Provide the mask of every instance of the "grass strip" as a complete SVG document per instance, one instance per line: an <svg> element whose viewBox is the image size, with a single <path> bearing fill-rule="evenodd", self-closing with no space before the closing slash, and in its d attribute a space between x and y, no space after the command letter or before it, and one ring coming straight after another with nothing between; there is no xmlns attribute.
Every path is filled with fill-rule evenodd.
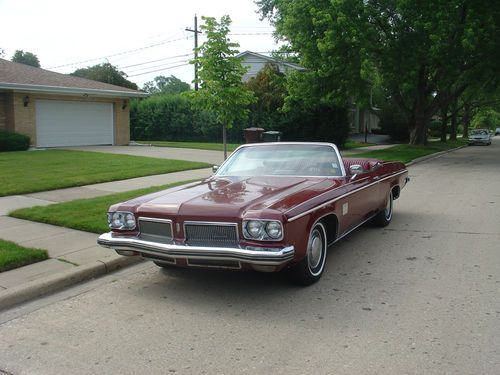
<svg viewBox="0 0 500 375"><path fill-rule="evenodd" d="M434 141L429 142L426 146L420 145L412 145L404 144L398 145L385 149L359 153L348 156L351 157L374 158L389 161L400 161L404 163L407 163L418 158L425 156L459 147L467 144L467 140L458 140L456 141L450 141L446 142Z"/></svg>
<svg viewBox="0 0 500 375"><path fill-rule="evenodd" d="M48 254L46 250L22 247L13 242L2 240L0 240L0 272L2 272L17 268L34 263L48 259Z"/></svg>
<svg viewBox="0 0 500 375"><path fill-rule="evenodd" d="M165 185L134 190L126 192L112 194L94 198L80 199L68 202L59 203L46 206L39 206L21 209L11 212L10 216L18 218L60 226L99 234L105 232L109 231L107 220L107 212L109 207L113 204L126 201L136 197L192 182L192 180L173 183Z"/></svg>
<svg viewBox="0 0 500 375"><path fill-rule="evenodd" d="M345 146L341 147L341 150L348 150L356 148L361 148L376 145L372 143L356 142L358 141L347 140L344 145Z"/></svg>
<svg viewBox="0 0 500 375"><path fill-rule="evenodd" d="M184 148L197 149L217 151L223 151L223 144L215 143L190 142L185 142L163 141L138 141L138 143L149 144L160 147ZM227 150L230 152L234 151L241 144L227 144Z"/></svg>
<svg viewBox="0 0 500 375"><path fill-rule="evenodd" d="M211 164L187 161L136 156L85 151L61 150L37 150L35 151L6 152L0 153L0 196L23 194L91 184L180 171L210 167Z"/></svg>

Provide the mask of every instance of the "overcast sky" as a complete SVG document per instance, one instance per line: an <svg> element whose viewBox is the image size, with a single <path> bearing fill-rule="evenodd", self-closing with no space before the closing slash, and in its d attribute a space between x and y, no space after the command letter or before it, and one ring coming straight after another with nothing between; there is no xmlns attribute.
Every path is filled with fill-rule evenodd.
<svg viewBox="0 0 500 375"><path fill-rule="evenodd" d="M202 24L201 15L219 18L226 13L232 18L231 40L240 44L239 51L249 50L262 53L278 48L271 34L273 29L267 21L260 21L254 0L192 0L188 1L150 0L88 0L84 1L58 0L0 0L0 48L4 49L6 59L10 59L16 50L29 51L38 56L42 68L64 73L71 73L76 69L108 61L128 74L130 80L141 86L158 75L174 75L190 84L193 78L193 67L188 64L194 44L193 33L185 31L185 27L194 28L194 15L198 14L198 24ZM205 40L201 34L199 44Z"/></svg>

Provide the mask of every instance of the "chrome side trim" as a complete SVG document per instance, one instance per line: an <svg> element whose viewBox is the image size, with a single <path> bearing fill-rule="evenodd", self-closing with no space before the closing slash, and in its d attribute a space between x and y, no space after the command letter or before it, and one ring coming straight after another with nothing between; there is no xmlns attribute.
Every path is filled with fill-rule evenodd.
<svg viewBox="0 0 500 375"><path fill-rule="evenodd" d="M355 193L372 186L377 184L383 181L397 176L408 172L405 170L378 180L367 185L354 190L350 192L344 194L340 196L315 207L295 216L288 219L288 222L292 222L309 214L317 210L337 201ZM308 201L302 203L293 209L295 209L308 202ZM316 199L322 195L317 196L312 199ZM286 215L290 210L284 213ZM325 192L321 195L326 194Z"/></svg>
<svg viewBox="0 0 500 375"><path fill-rule="evenodd" d="M258 265L271 265L278 266L289 262L294 258L295 250L293 246L289 246L266 252L249 250L238 248L192 246L158 243L141 240L136 237L114 237L112 232L102 234L98 239L97 243L102 246L116 250L134 250L142 254L146 254L168 259L177 258L237 261Z"/></svg>
<svg viewBox="0 0 500 375"><path fill-rule="evenodd" d="M373 215L363 221L354 227L344 233L336 239L335 240L332 244L332 245L340 240L352 232L356 229L363 225L367 222L374 218L376 215L377 214L373 214Z"/></svg>

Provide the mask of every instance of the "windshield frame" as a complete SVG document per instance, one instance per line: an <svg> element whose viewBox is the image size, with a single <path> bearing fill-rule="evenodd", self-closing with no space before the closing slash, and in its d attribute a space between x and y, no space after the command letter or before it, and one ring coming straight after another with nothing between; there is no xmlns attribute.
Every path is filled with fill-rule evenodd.
<svg viewBox="0 0 500 375"><path fill-rule="evenodd" d="M336 145L332 143L320 142L267 142L263 143L257 143L245 144L240 146L221 164L217 170L213 175L215 177L236 177L232 175L226 175L220 174L226 164L230 162L232 158L236 156L239 151L244 148L253 147L251 148L260 147L267 147L275 145L279 146L294 145L326 146L333 149L337 158L341 175L336 176L330 175L322 176L324 175L308 175L304 176L296 175L258 175L261 176L284 177L298 177L313 178L317 177L322 178L346 178L346 173L344 165L343 160L338 149Z"/></svg>

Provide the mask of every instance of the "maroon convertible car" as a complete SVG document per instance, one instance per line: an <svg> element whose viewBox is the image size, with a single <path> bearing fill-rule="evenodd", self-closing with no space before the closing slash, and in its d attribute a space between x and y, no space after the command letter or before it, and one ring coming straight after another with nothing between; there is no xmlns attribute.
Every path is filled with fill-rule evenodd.
<svg viewBox="0 0 500 375"><path fill-rule="evenodd" d="M249 144L240 147L219 167L214 167L214 174L205 180L151 194L111 206L107 215L111 232L103 234L98 239L99 244L126 256L141 256L152 260L161 267L210 267L236 269L250 269L267 272L288 270L296 282L306 286L315 282L323 275L328 246L369 220L380 226L387 226L392 219L393 203L409 180L405 164L371 159L342 159L336 146L329 143L282 143Z"/></svg>

